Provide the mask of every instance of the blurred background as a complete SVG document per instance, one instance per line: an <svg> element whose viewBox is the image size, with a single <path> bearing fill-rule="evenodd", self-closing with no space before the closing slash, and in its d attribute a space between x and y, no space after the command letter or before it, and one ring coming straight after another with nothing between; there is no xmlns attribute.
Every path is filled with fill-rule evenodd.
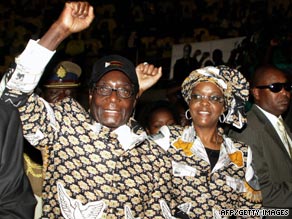
<svg viewBox="0 0 292 219"><path fill-rule="evenodd" d="M81 66L83 71L81 80L85 82L89 75L94 61L101 56L112 53L117 53L129 57L135 64L146 61L163 67L163 75L161 82L170 81L171 63L172 55L175 51L175 46L190 43L194 45L198 43L240 37L244 37L243 41L235 45L231 52L236 58L232 64L239 67L248 77L256 65L264 60L272 61L291 71L291 23L292 7L291 0L231 0L116 0L88 0L95 8L95 20L89 29L78 34L72 35L69 39L65 40L45 71L50 72L56 62L63 60L70 60ZM1 13L0 24L0 66L1 74L8 67L14 56L21 52L30 38L36 39L46 30L63 8L65 0L11 0L9 1L1 1L0 6ZM197 48L193 48L194 53Z"/></svg>

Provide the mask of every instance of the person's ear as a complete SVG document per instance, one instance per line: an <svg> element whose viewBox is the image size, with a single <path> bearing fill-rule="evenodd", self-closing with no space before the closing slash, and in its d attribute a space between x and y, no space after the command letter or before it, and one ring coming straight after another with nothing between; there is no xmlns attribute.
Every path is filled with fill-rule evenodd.
<svg viewBox="0 0 292 219"><path fill-rule="evenodd" d="M92 89L89 89L89 95L88 102L90 106L91 104L93 93Z"/></svg>
<svg viewBox="0 0 292 219"><path fill-rule="evenodd" d="M139 97L139 94L136 94L133 104L132 111L132 116L135 117L136 107L137 101Z"/></svg>
<svg viewBox="0 0 292 219"><path fill-rule="evenodd" d="M151 134L149 128L147 128L149 127L145 128L146 133L149 135Z"/></svg>
<svg viewBox="0 0 292 219"><path fill-rule="evenodd" d="M139 98L139 93L137 93L135 97L135 99L133 105L135 107L137 102Z"/></svg>
<svg viewBox="0 0 292 219"><path fill-rule="evenodd" d="M255 100L258 100L259 98L259 89L255 88L252 88L251 91L251 93Z"/></svg>

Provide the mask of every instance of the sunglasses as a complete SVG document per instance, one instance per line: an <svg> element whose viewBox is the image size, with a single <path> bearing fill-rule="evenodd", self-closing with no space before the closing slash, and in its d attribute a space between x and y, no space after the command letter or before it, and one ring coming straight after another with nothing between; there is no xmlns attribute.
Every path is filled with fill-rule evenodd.
<svg viewBox="0 0 292 219"><path fill-rule="evenodd" d="M256 88L263 89L267 89L267 88L274 93L276 93L280 92L283 88L287 91L291 91L292 89L292 84L290 83L275 83L268 85L256 86Z"/></svg>

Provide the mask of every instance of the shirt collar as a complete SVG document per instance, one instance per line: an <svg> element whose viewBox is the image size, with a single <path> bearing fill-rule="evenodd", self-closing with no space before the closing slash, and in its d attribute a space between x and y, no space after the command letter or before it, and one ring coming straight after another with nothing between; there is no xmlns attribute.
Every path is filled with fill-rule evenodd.
<svg viewBox="0 0 292 219"><path fill-rule="evenodd" d="M281 115L278 117L268 112L260 107L261 106L256 105L256 108L257 106L259 110L260 108L260 110L268 119L271 123L272 123L273 127L277 127L277 122L279 118L282 118Z"/></svg>
<svg viewBox="0 0 292 219"><path fill-rule="evenodd" d="M122 146L125 151L126 151L138 145L144 141L147 137L147 135L145 131L140 134L136 134L132 131L128 125L123 125L113 131L118 136L117 138L119 142Z"/></svg>

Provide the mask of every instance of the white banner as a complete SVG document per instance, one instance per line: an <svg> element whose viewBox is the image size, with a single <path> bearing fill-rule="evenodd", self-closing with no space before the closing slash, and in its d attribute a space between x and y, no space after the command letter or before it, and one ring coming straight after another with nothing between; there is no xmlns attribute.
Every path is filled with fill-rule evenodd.
<svg viewBox="0 0 292 219"><path fill-rule="evenodd" d="M193 54L197 51L195 50L201 50L201 55L195 58L197 58L198 62L204 52L209 52L210 56L203 62L201 67L205 65L204 64L207 60L211 60L212 62L212 53L215 49L219 49L222 51L223 55L223 61L226 62L228 61L230 54L230 52L240 44L245 37L235 37L237 38L232 38L217 40L211 41L199 42L189 43L192 47L192 51L191 55L193 58ZM183 48L186 43L182 44L176 44L172 46L172 54L171 59L170 74L169 79L173 79L173 68L176 61L177 60L183 57Z"/></svg>

